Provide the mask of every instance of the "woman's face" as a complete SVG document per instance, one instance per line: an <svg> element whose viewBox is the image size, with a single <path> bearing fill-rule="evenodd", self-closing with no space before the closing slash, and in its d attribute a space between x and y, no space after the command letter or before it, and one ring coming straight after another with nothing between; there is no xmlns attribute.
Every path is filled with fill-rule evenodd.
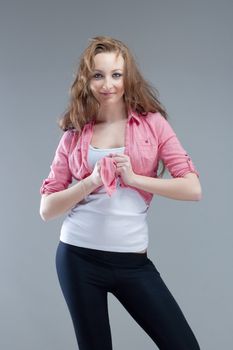
<svg viewBox="0 0 233 350"><path fill-rule="evenodd" d="M121 54L117 58L115 52L105 52L103 53L98 53L94 58L94 72L91 77L90 84L90 88L93 94L98 101L102 104L114 104L118 102L122 102L123 94L124 94L123 77L124 60Z"/></svg>

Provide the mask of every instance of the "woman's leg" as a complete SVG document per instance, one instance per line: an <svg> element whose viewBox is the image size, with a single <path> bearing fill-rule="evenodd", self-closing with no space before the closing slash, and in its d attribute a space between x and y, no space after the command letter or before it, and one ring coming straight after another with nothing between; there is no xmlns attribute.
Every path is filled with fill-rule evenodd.
<svg viewBox="0 0 233 350"><path fill-rule="evenodd" d="M76 247L59 241L56 254L56 266L59 282L71 316L79 348L79 350L112 350L112 342L107 303L107 293L108 271L97 265L77 254Z"/></svg>
<svg viewBox="0 0 233 350"><path fill-rule="evenodd" d="M146 332L161 350L200 350L199 345L188 323L179 306L162 279L158 271L151 260L146 257L145 264L134 268L121 269L115 267L114 272L116 281L115 288L112 292L115 296L122 304L135 320Z"/></svg>

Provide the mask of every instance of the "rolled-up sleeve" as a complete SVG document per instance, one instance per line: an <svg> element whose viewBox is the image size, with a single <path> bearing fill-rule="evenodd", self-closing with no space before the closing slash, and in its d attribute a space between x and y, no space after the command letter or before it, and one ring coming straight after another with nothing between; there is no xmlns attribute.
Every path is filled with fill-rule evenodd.
<svg viewBox="0 0 233 350"><path fill-rule="evenodd" d="M170 173L172 177L176 178L177 177L182 177L186 174L190 172L195 173L199 178L199 173L194 165L192 160L186 150L184 149L175 132L167 120L160 114L158 114L158 135L159 143L158 148L159 158L163 161L165 166Z"/></svg>
<svg viewBox="0 0 233 350"><path fill-rule="evenodd" d="M40 194L47 194L60 191L66 189L72 181L72 174L69 167L68 160L68 155L72 138L72 130L66 130L60 139L59 143L55 152L55 155L52 162L50 166L50 171L47 178L44 179L40 188Z"/></svg>

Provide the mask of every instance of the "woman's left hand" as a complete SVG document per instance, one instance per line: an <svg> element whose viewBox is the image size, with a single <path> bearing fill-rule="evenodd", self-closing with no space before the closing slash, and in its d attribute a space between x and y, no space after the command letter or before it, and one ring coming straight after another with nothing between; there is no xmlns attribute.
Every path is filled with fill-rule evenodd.
<svg viewBox="0 0 233 350"><path fill-rule="evenodd" d="M117 176L120 175L124 183L129 185L132 184L133 179L135 175L135 174L132 169L130 158L128 155L124 154L113 154L112 152L112 158L116 161L117 165L116 174Z"/></svg>

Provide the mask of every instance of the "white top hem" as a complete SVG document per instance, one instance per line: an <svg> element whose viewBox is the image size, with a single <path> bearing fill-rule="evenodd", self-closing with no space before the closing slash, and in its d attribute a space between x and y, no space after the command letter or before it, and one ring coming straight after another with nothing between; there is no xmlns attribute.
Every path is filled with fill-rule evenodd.
<svg viewBox="0 0 233 350"><path fill-rule="evenodd" d="M79 244L70 239L66 240L65 238L60 236L60 242L61 240L64 244L65 243L69 244L86 248L97 249L106 251L121 252L131 252L138 253L145 249L148 249L148 242L142 246L140 247L138 251L130 251L128 247L116 246L112 247L108 246L96 245L87 244L82 242Z"/></svg>

